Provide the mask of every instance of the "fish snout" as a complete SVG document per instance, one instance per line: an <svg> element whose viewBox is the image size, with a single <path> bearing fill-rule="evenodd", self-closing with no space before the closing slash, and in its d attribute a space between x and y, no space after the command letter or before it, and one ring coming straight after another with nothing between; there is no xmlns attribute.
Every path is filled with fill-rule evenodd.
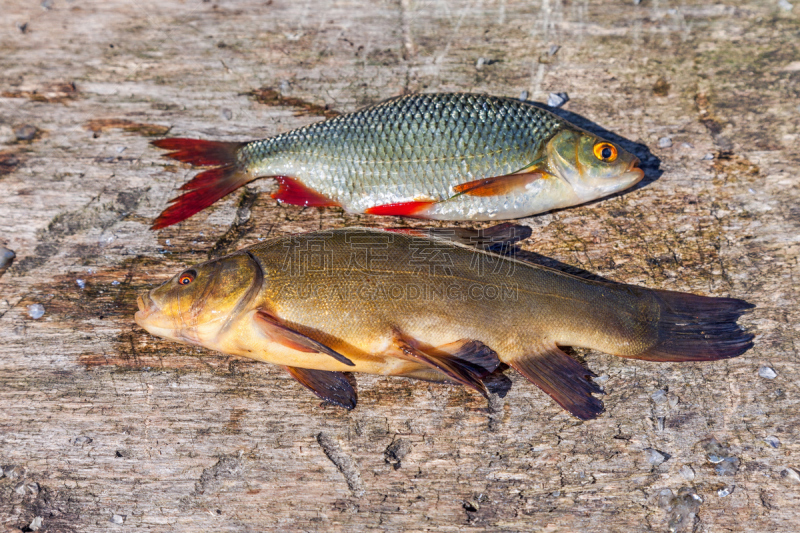
<svg viewBox="0 0 800 533"><path fill-rule="evenodd" d="M137 304L139 309L135 314L135 321L142 326L142 322L147 320L154 312L158 311L158 307L150 296L149 292L144 292L137 297Z"/></svg>
<svg viewBox="0 0 800 533"><path fill-rule="evenodd" d="M633 183L637 183L639 181L644 177L644 173L643 169L639 166L641 162L638 157L634 156L626 173L629 176L634 179Z"/></svg>

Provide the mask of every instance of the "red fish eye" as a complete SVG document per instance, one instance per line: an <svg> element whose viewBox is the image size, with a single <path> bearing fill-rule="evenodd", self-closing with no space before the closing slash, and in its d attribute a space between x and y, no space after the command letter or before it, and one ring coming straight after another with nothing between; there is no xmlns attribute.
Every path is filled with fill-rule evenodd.
<svg viewBox="0 0 800 533"><path fill-rule="evenodd" d="M183 273L180 277L178 281L179 285L187 285L194 281L196 274L192 269Z"/></svg>

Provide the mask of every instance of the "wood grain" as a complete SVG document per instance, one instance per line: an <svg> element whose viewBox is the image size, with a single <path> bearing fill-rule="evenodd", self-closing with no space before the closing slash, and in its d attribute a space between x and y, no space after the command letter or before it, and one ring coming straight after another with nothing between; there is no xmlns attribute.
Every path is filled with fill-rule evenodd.
<svg viewBox="0 0 800 533"><path fill-rule="evenodd" d="M3 0L0 44L0 242L18 255L0 281L0 529L58 532L133 531L690 531L788 531L800 529L800 385L798 267L800 224L799 13L772 2L564 0L231 1ZM154 234L146 228L192 173L149 146L150 135L167 134L222 140L244 140L272 135L405 92L458 90L545 100L551 91L570 94L564 110L637 144L649 176L633 191L588 205L523 220L535 230L525 249L616 281L746 299L758 307L742 321L757 334L755 348L737 359L709 364L660 364L623 360L583 350L572 353L604 379L606 413L596 421L578 422L514 372L506 372L511 388L487 401L464 388L358 375L359 406L351 413L324 404L275 367L153 339L132 322L136 295L190 263L229 252L271 234L344 226L397 224L397 220L346 215L339 209L303 209L275 204L263 179L184 223ZM719 475L708 457L712 436L724 454L740 461L734 475ZM36 321L27 312L36 303L46 312ZM759 377L761 366L773 368L777 378Z"/></svg>

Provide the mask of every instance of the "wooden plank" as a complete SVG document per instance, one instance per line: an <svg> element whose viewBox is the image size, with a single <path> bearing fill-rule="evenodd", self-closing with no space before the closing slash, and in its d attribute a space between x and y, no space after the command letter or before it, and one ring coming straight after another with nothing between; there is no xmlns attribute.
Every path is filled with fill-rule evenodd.
<svg viewBox="0 0 800 533"><path fill-rule="evenodd" d="M17 252L16 262L0 279L0 526L21 530L41 516L41 531L109 531L120 527L132 531L364 531L638 531L642 530L755 531L797 530L800 481L798 329L800 110L797 106L798 12L772 3L736 1L730 4L545 0L315 2L311 1L4 1L0 42L0 243ZM132 323L136 294L186 265L256 242L267 235L355 224L378 226L398 221L277 205L266 193L270 183L259 181L187 222L155 234L145 229L192 172L162 159L147 134L171 134L233 140L264 137L398 94L415 91L478 91L543 101L551 91L570 94L565 110L650 149L647 180L635 190L589 205L525 219L535 232L526 249L624 283L747 299L759 307L743 320L757 335L755 348L738 359L711 364L661 365L577 352L604 381L606 412L598 421L578 422L512 371L510 391L489 401L461 388L373 376L358 376L359 405L352 413L326 406L277 368L156 340ZM735 475L718 475L708 457L713 452L739 459ZM34 321L27 309L42 304L45 316ZM761 366L773 368L777 378L759 377Z"/></svg>

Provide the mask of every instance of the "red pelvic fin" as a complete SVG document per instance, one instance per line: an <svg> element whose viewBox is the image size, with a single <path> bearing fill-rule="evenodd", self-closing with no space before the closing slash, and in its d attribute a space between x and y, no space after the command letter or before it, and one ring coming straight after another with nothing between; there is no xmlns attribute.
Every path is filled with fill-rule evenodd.
<svg viewBox="0 0 800 533"><path fill-rule="evenodd" d="M170 138L152 142L154 146L173 151L166 156L196 166L219 166L200 173L179 189L189 191L170 201L171 205L159 215L150 229L158 230L182 221L202 210L253 179L254 177L239 169L236 163L237 150L245 143L229 142L219 142L180 138Z"/></svg>
<svg viewBox="0 0 800 533"><path fill-rule="evenodd" d="M523 188L528 184L538 179L545 177L547 175L540 171L535 171L488 178L473 181L461 184L454 187L455 193L481 197L503 195L508 194L517 189Z"/></svg>
<svg viewBox="0 0 800 533"><path fill-rule="evenodd" d="M282 176L274 176L279 185L279 189L270 196L275 199L284 203L309 207L320 207L339 206L340 204L309 188L293 178Z"/></svg>
<svg viewBox="0 0 800 533"><path fill-rule="evenodd" d="M365 213L374 215L389 216L400 216L424 218L424 211L437 202L435 201L413 201L409 202L404 202L381 205L368 208Z"/></svg>

